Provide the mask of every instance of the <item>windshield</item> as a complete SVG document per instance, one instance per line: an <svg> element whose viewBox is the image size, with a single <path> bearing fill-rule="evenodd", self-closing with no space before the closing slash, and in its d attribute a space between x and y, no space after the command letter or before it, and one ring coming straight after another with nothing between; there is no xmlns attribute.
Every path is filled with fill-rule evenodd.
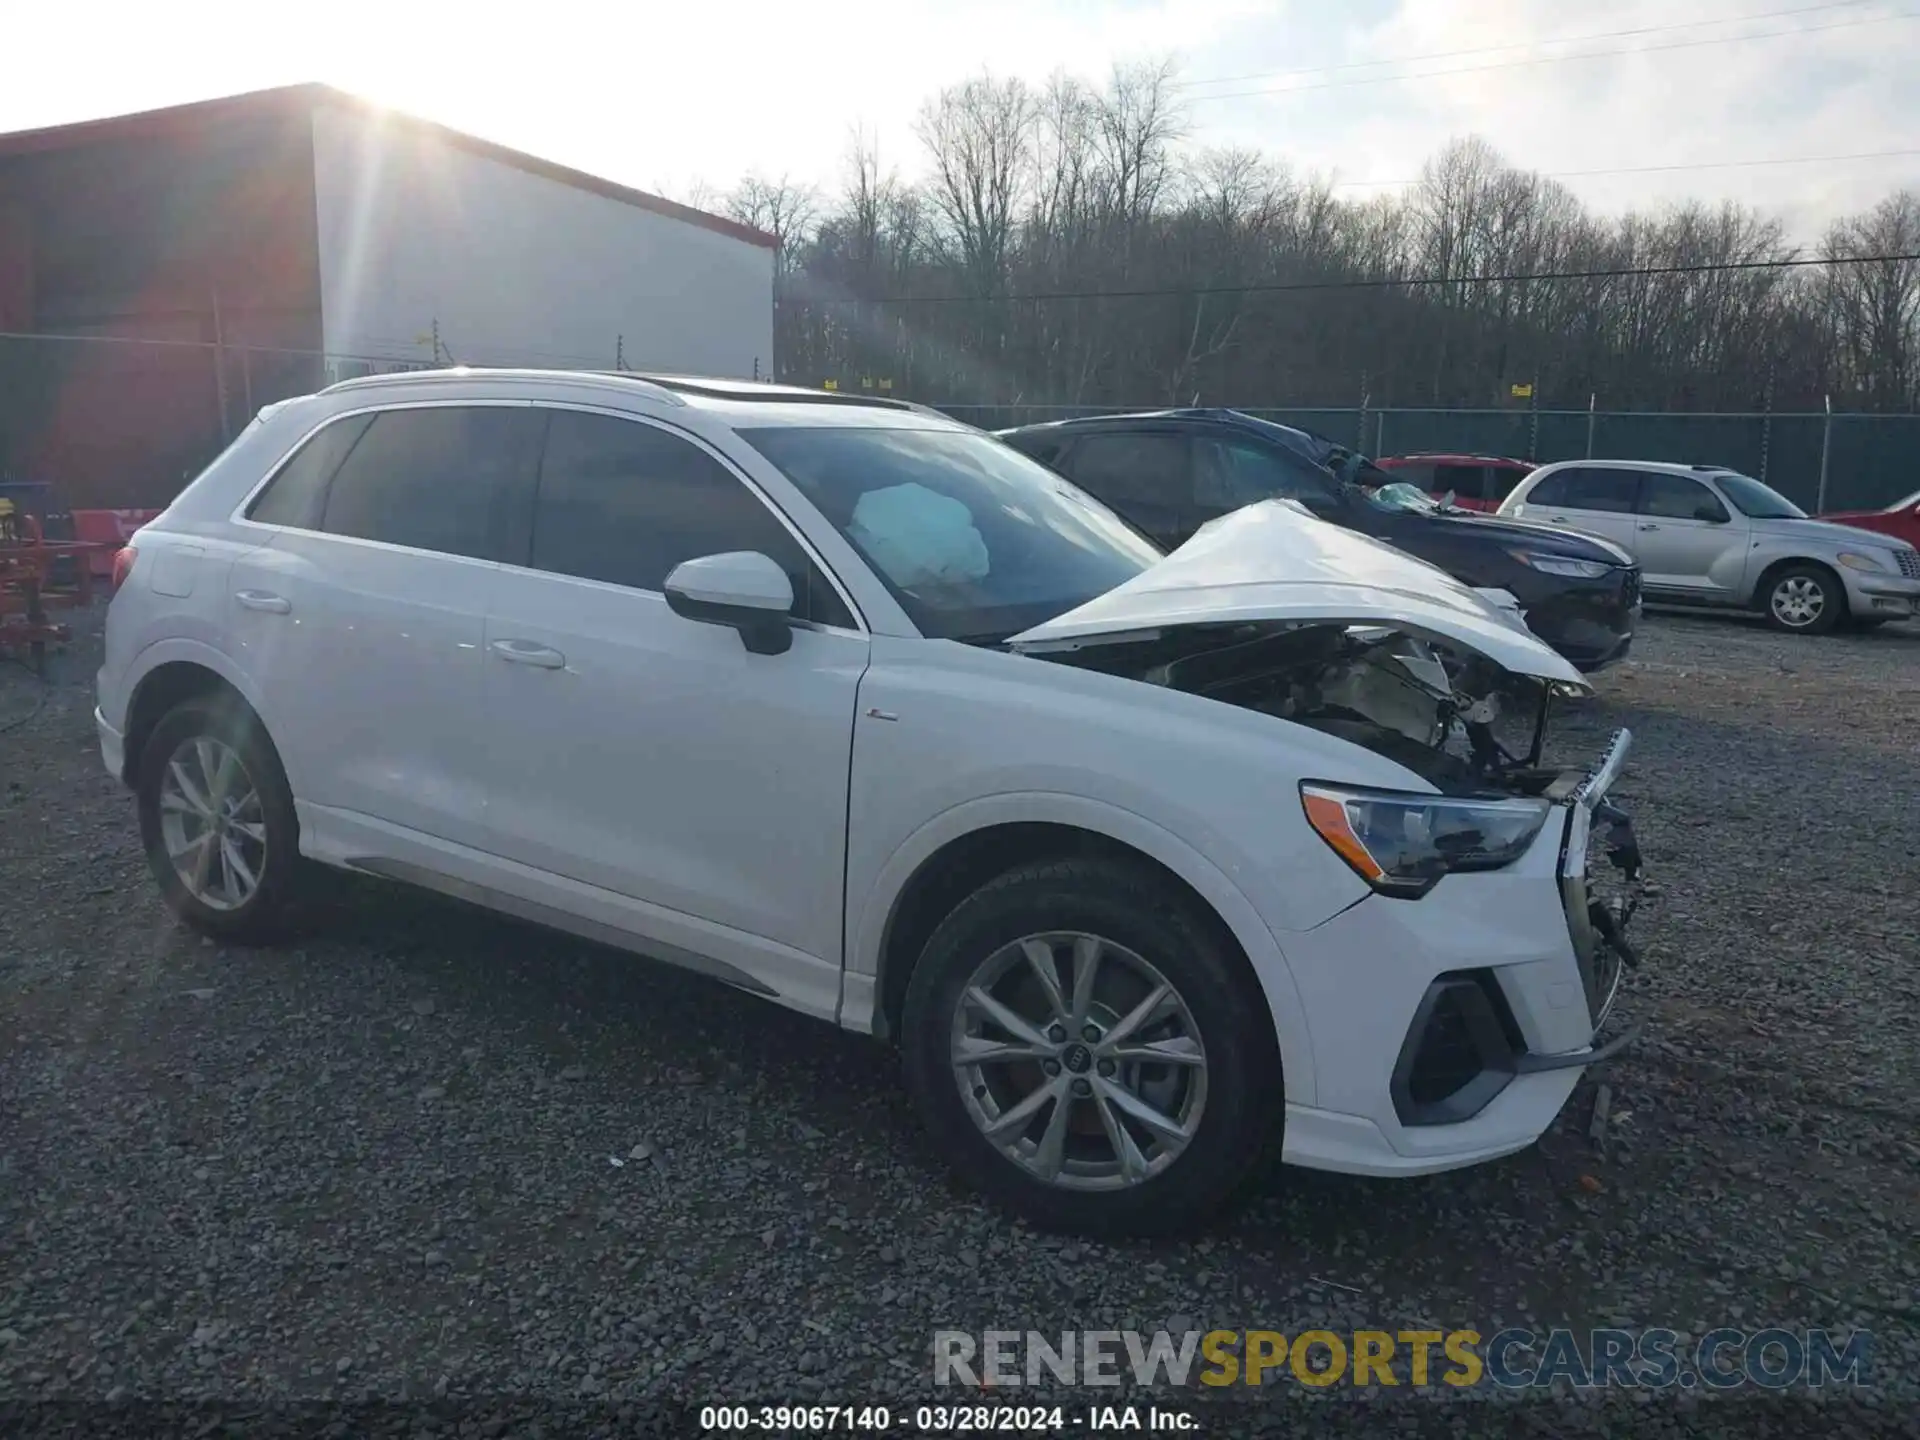
<svg viewBox="0 0 1920 1440"><path fill-rule="evenodd" d="M1094 498L998 440L972 432L891 428L783 427L744 430L738 433L785 474L865 559L925 637L994 643L1080 605L1137 575L1162 558L1160 551Z"/></svg>
<svg viewBox="0 0 1920 1440"><path fill-rule="evenodd" d="M1806 518L1805 512L1763 483L1736 472L1717 472L1712 477L1730 502L1746 517L1760 519Z"/></svg>

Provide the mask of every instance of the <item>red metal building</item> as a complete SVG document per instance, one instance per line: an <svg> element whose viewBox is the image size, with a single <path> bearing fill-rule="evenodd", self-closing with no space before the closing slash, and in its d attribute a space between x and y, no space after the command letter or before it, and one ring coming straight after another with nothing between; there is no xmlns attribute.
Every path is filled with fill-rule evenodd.
<svg viewBox="0 0 1920 1440"><path fill-rule="evenodd" d="M738 374L771 363L772 238L717 217L413 118L397 116L325 86L308 84L65 127L0 135L0 481L50 481L56 508L162 506L267 402L323 386L341 354L419 364L434 359L419 333L440 325L460 340L447 353L469 363L537 363L556 355L612 367L617 336L630 363Z"/></svg>

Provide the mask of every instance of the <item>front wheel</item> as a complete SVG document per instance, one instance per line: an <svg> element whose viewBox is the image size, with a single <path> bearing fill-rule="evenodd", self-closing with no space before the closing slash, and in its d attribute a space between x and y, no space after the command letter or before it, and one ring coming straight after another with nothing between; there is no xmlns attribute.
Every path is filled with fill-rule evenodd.
<svg viewBox="0 0 1920 1440"><path fill-rule="evenodd" d="M1828 633L1846 618L1846 601L1838 580L1821 566L1795 565L1777 573L1770 582L1765 598L1767 618L1775 628L1801 633Z"/></svg>
<svg viewBox="0 0 1920 1440"><path fill-rule="evenodd" d="M1263 1167L1281 1131L1284 1103L1277 1044L1264 995L1212 927L1143 868L1103 861L1057 861L1024 866L986 885L956 907L931 937L909 983L902 1033L908 1084L923 1120L955 1170L979 1190L1043 1228L1107 1236L1162 1234L1194 1228L1232 1206Z"/></svg>
<svg viewBox="0 0 1920 1440"><path fill-rule="evenodd" d="M301 866L293 801L282 767L256 716L235 698L208 695L183 701L160 720L142 750L138 765L136 794L141 833L149 864L169 908L192 928L217 939L253 944L277 937L287 924Z"/></svg>

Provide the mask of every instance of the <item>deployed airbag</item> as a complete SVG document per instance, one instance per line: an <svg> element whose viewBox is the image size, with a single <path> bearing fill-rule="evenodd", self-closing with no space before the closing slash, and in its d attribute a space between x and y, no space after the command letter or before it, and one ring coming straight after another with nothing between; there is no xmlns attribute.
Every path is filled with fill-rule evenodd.
<svg viewBox="0 0 1920 1440"><path fill-rule="evenodd" d="M917 585L965 583L986 578L990 568L987 547L965 504L917 484L910 483L866 492L855 505L849 526L850 537L894 584L906 589Z"/></svg>

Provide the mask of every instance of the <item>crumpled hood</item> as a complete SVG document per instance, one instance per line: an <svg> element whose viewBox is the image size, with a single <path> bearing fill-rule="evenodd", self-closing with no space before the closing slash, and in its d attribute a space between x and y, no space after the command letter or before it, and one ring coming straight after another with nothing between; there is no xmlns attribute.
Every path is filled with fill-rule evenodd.
<svg viewBox="0 0 1920 1440"><path fill-rule="evenodd" d="M1588 688L1588 682L1567 661L1528 632L1517 629L1473 591L1436 568L1368 538L1312 518L1284 501L1267 501L1235 511L1203 527L1188 542L1133 579L1080 606L1009 639L1010 649L1037 650L1116 639L1171 627L1266 620L1386 625L1426 634L1479 653L1511 673Z"/></svg>

